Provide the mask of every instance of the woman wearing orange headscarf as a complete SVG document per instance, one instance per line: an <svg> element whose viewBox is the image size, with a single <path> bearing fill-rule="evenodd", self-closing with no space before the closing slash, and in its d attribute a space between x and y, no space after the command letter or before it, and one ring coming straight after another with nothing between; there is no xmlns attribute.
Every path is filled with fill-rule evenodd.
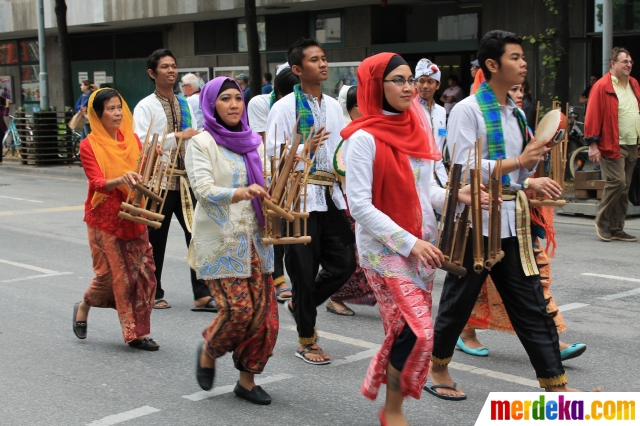
<svg viewBox="0 0 640 426"><path fill-rule="evenodd" d="M90 307L112 308L117 310L125 342L135 348L151 351L158 350L159 345L147 336L150 332L150 316L154 300L156 286L154 260L146 226L119 218L120 206L133 186L143 179L135 171L142 144L133 132L131 111L116 90L102 88L91 95L88 105L88 114L92 132L80 145L80 155L89 183L84 220L87 224L88 234L93 261L93 268L96 275L85 293L83 301L75 304L73 314L73 330L78 338L85 339L87 335L87 319Z"/></svg>
<svg viewBox="0 0 640 426"><path fill-rule="evenodd" d="M433 344L433 327L431 319L431 291L436 268L441 265L444 256L433 244L437 234L437 224L433 208L443 208L445 190L438 187L433 178L433 160L439 160L441 155L425 120L421 120L422 113L412 108L415 91L411 69L401 57L392 53L381 53L365 59L357 69L358 86L357 103L363 116L349 124L340 134L344 138L345 162L348 169L346 188L352 215L356 222L356 238L360 263L377 300L386 336L381 349L372 359L362 389L363 396L375 399L382 381L387 383L386 403L379 415L382 425L406 425L402 410L402 402L407 395L419 399L426 381ZM460 201L470 202L469 189L460 191Z"/></svg>

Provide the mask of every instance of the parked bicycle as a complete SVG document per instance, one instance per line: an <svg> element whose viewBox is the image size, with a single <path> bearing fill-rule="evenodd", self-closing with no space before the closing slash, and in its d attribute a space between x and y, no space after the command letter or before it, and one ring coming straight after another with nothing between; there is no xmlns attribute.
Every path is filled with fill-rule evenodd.
<svg viewBox="0 0 640 426"><path fill-rule="evenodd" d="M21 157L21 151L20 153L21 143L21 139L15 124L15 116L9 115L11 121L8 129L3 138L2 143L2 157L5 157L9 152L13 156L17 155Z"/></svg>
<svg viewBox="0 0 640 426"><path fill-rule="evenodd" d="M575 178L575 173L581 171L589 171L600 170L600 165L589 161L588 150L589 146L584 138L584 133L582 129L585 126L583 122L578 121L579 115L576 109L581 109L581 107L570 106L569 111L569 115L567 118L569 131L567 151L567 156L569 163L567 170L571 173L567 178Z"/></svg>

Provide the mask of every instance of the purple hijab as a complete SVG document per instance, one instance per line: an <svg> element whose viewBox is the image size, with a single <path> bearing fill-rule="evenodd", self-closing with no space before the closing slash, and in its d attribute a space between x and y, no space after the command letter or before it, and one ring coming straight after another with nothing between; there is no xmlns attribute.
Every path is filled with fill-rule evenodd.
<svg viewBox="0 0 640 426"><path fill-rule="evenodd" d="M240 130L234 131L228 129L218 122L215 116L215 104L222 86L227 80L233 82L242 95L242 91L236 81L228 77L218 77L206 83L201 92L199 97L204 119L204 127L211 135L218 144L237 154L242 154L245 163L249 185L256 183L264 188L264 182L262 166L258 149L262 141L262 137L251 130L248 124L246 108L243 109L240 123ZM260 226L264 226L264 219L258 198L252 200Z"/></svg>

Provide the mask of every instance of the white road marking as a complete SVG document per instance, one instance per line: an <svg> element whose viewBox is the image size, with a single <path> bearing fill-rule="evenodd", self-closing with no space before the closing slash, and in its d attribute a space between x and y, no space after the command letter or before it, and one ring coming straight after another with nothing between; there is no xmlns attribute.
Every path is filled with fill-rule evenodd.
<svg viewBox="0 0 640 426"><path fill-rule="evenodd" d="M4 196L0 196L0 198L16 200L23 201L38 203L44 203L44 201L34 200L20 198Z"/></svg>
<svg viewBox="0 0 640 426"><path fill-rule="evenodd" d="M558 306L558 310L562 313L567 311L584 307L589 306L589 304L581 303L570 303L564 305Z"/></svg>
<svg viewBox="0 0 640 426"><path fill-rule="evenodd" d="M3 259L0 259L0 263L3 263L18 267L19 267L32 270L46 274L56 274L59 272L43 268L18 262L11 261Z"/></svg>
<svg viewBox="0 0 640 426"><path fill-rule="evenodd" d="M597 299L604 300L614 300L638 294L640 294L640 288L630 290L626 291L620 293L612 294L600 297ZM588 273L584 273L581 275L588 276L597 277L615 280L623 281L636 282L640 283L640 279L634 278L625 277L609 275L598 274Z"/></svg>
<svg viewBox="0 0 640 426"><path fill-rule="evenodd" d="M635 295L640 294L640 288L635 288L637 289L634 289L615 294L608 295L606 296L600 297L597 299L606 300L614 300L626 297Z"/></svg>
<svg viewBox="0 0 640 426"><path fill-rule="evenodd" d="M7 283L23 281L34 279L51 277L65 275L69 275L74 274L71 272L57 272L57 273L38 275L29 276L20 278L17 278L5 280L0 280L0 283Z"/></svg>
<svg viewBox="0 0 640 426"><path fill-rule="evenodd" d="M362 340L339 335L327 332L322 331L318 331L317 333L319 337L330 340L333 340L365 348L372 349L377 349L381 346L378 344L369 342ZM282 327L292 331L297 331L297 327L293 326Z"/></svg>
<svg viewBox="0 0 640 426"><path fill-rule="evenodd" d="M635 278L631 278L618 276L608 275L589 273L584 273L581 275L588 276L597 277L615 280L625 281L636 282L640 283L640 279Z"/></svg>
<svg viewBox="0 0 640 426"><path fill-rule="evenodd" d="M342 365L361 360L373 357L381 345L373 343L325 332L318 331L318 335L326 339L339 341L370 349L339 360L332 361L331 365L336 366ZM532 387L539 388L539 384L537 380L533 380L518 376L485 369L474 366L456 362L451 362L449 365L450 368L509 382ZM297 330L295 326L282 327L294 331Z"/></svg>
<svg viewBox="0 0 640 426"><path fill-rule="evenodd" d="M183 398L196 402L217 396L225 394L232 392L235 387L235 383L234 385L229 385L217 387L210 391L200 391L190 395L184 395ZM254 382L258 385L266 384L279 381L289 379L294 377L289 374L277 374L279 375L270 376L262 378L256 378Z"/></svg>
<svg viewBox="0 0 640 426"><path fill-rule="evenodd" d="M89 426L108 426L113 425L150 414L161 411L161 410L148 406L144 406L132 410L117 414L111 415L87 424Z"/></svg>
<svg viewBox="0 0 640 426"><path fill-rule="evenodd" d="M481 375L522 385L537 388L539 388L539 384L537 380L533 380L514 375L499 372L480 368L473 366L455 362L451 362L449 365L450 368L467 372L474 374Z"/></svg>

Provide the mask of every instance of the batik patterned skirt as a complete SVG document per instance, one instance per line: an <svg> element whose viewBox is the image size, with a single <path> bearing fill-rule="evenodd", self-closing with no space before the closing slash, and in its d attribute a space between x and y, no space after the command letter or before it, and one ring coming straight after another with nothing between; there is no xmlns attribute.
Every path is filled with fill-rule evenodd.
<svg viewBox="0 0 640 426"><path fill-rule="evenodd" d="M433 346L433 326L431 318L432 297L431 292L433 281L428 282L425 290L418 287L411 281L407 279L387 277L365 267L364 272L377 300L379 310L381 315L385 336L381 348L373 358L369 365L365 379L361 389L363 395L370 399L375 400L381 383L386 383L386 373L393 344L407 323L417 339L401 373L400 382L401 391L404 396L411 396L419 400L423 388L426 383Z"/></svg>
<svg viewBox="0 0 640 426"><path fill-rule="evenodd" d="M94 227L88 226L88 237L93 260L93 270L96 275L84 295L84 300L90 307L112 308L117 310L124 339L127 343L150 334L150 318L156 290L155 268L152 249L148 239L148 230L144 231L139 237L125 241Z"/></svg>
<svg viewBox="0 0 640 426"><path fill-rule="evenodd" d="M515 334L515 333L501 298L497 290L490 277L489 276L483 285L471 315L465 327L466 330L477 329L488 329ZM550 290L551 281L550 261L548 256L536 241L533 246L533 250L537 266L540 273L540 279L546 304L547 313L553 318L558 334L563 333L566 329L565 323L556 303Z"/></svg>
<svg viewBox="0 0 640 426"><path fill-rule="evenodd" d="M225 278L206 281L218 306L218 313L216 317L203 333L206 349L213 358L218 358L229 352L233 352L233 360L236 369L256 374L261 374L274 350L279 328L278 308L271 274L262 274L258 256L252 246L251 274L250 278Z"/></svg>

